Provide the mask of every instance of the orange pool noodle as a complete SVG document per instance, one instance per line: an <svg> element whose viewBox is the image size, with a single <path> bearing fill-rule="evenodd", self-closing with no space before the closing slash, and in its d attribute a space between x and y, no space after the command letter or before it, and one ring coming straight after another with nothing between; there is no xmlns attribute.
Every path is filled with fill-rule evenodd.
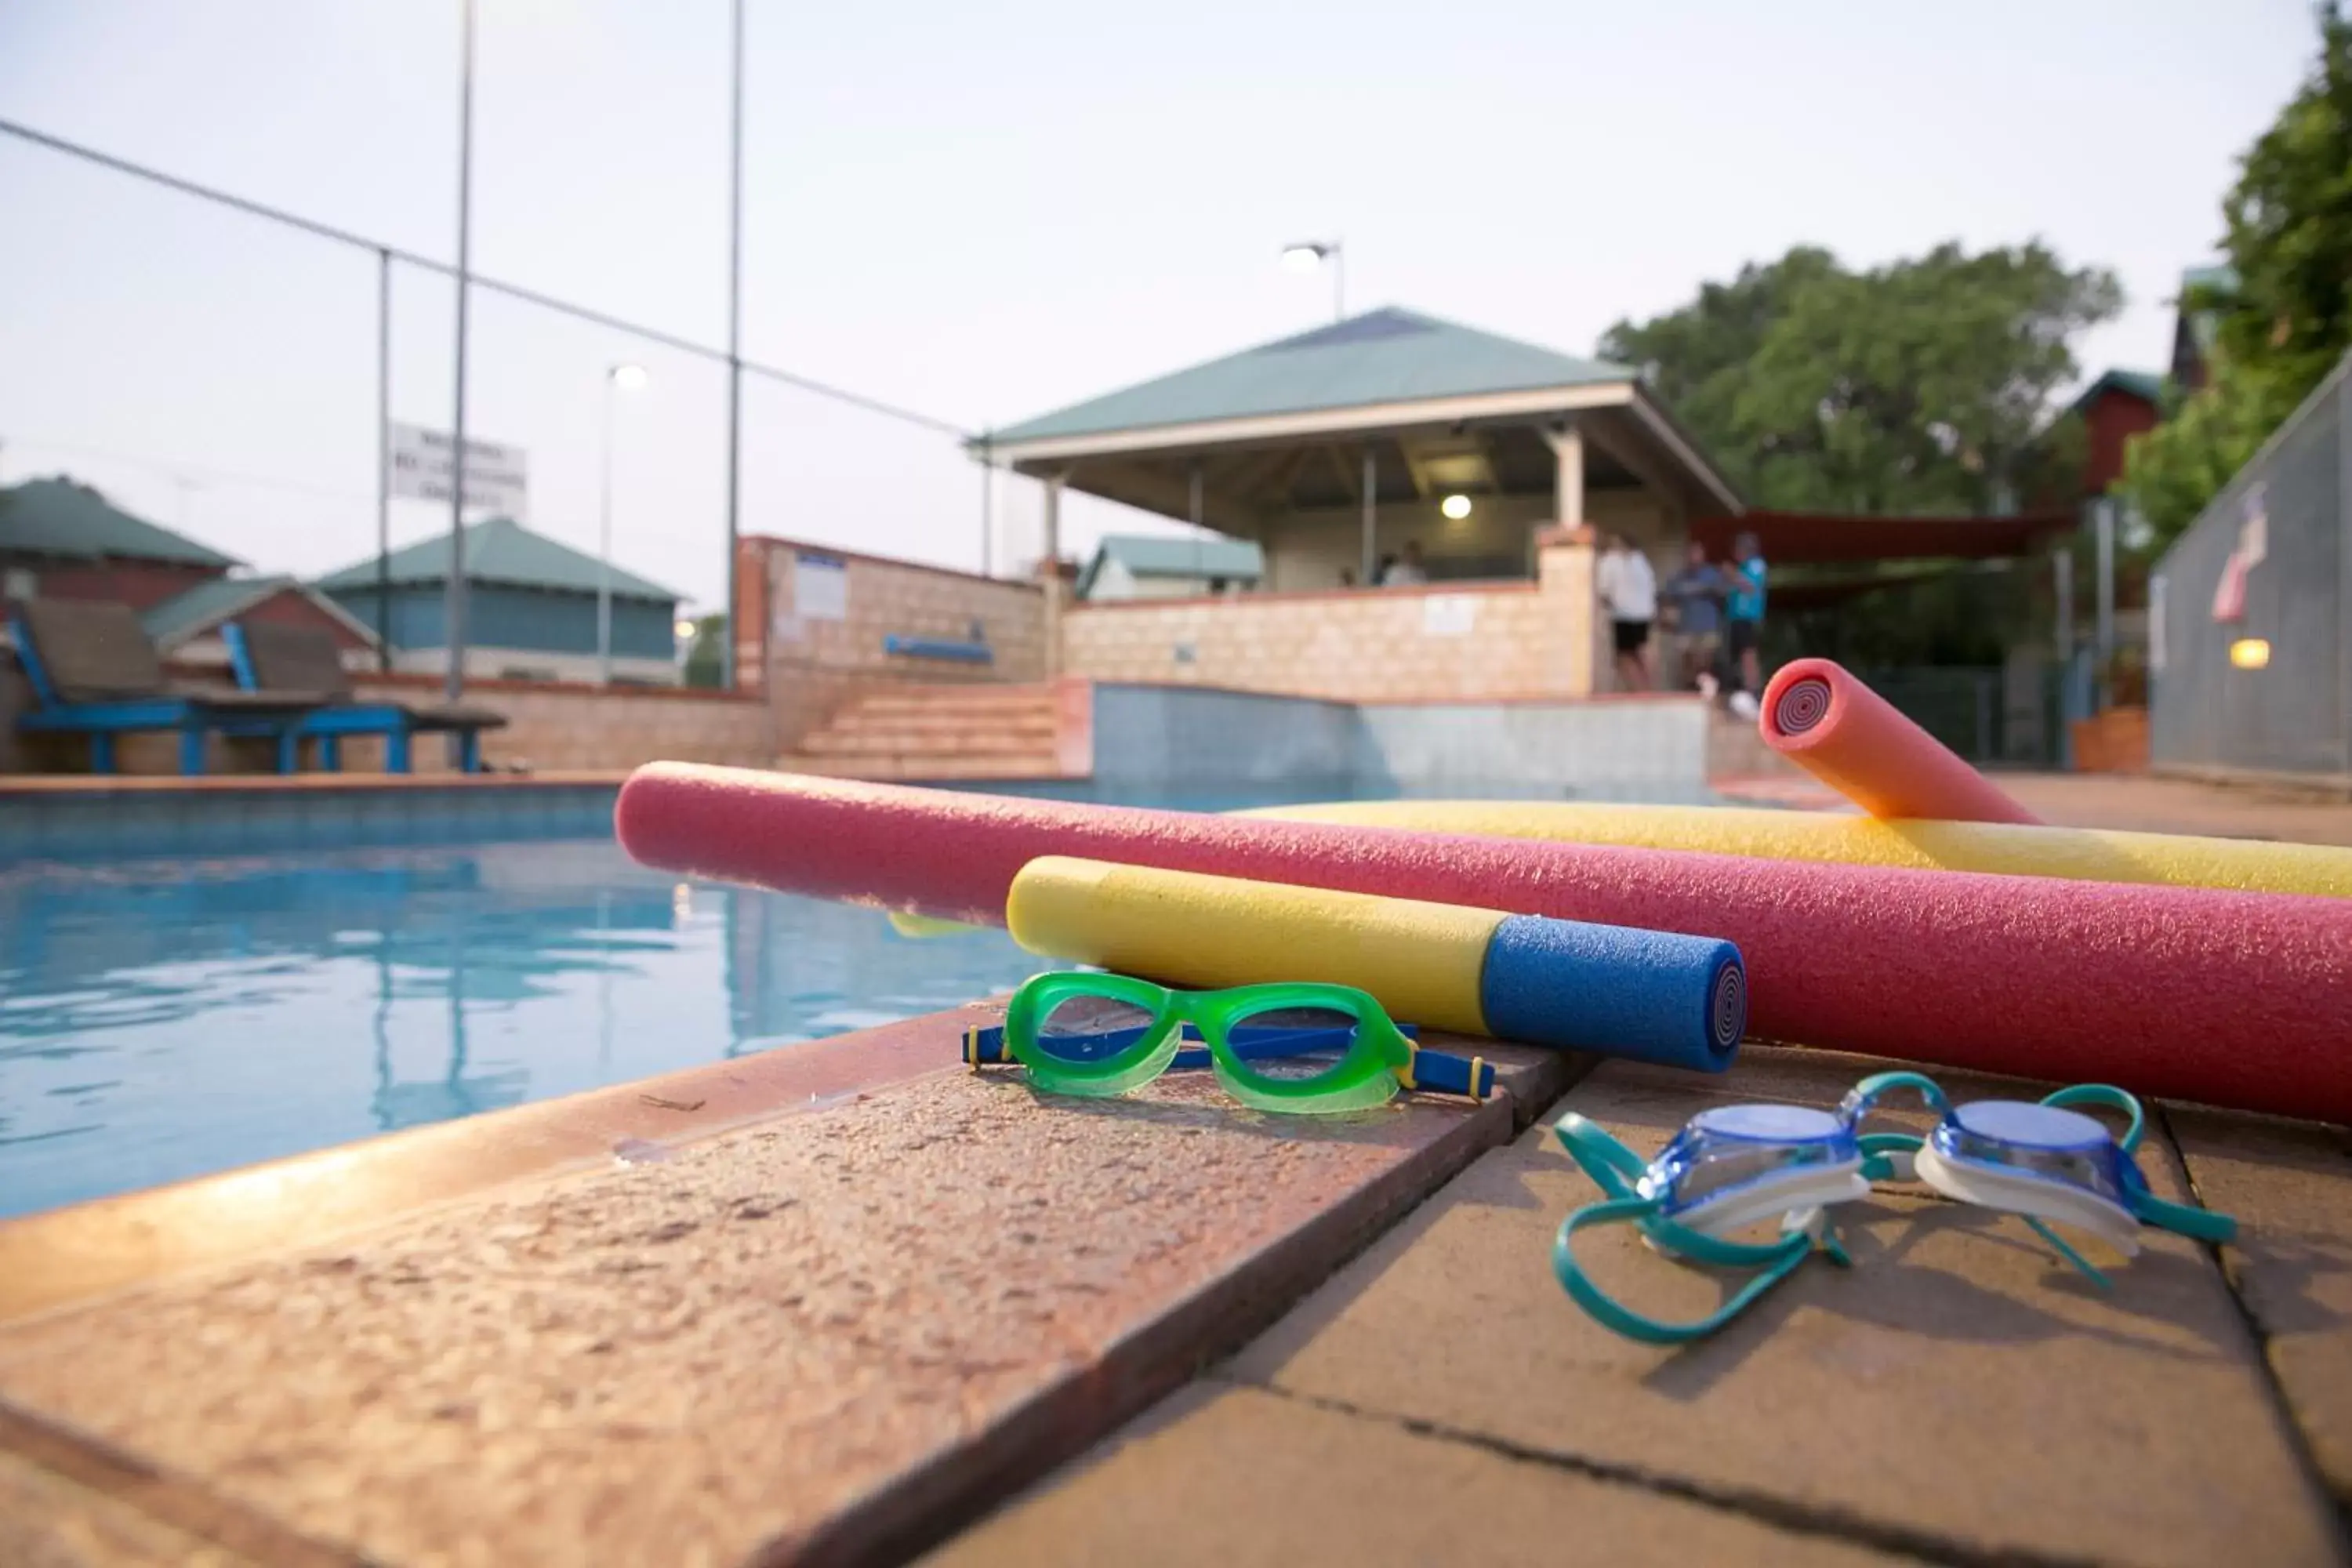
<svg viewBox="0 0 2352 1568"><path fill-rule="evenodd" d="M1912 818L2038 826L2040 820L1847 670L1829 659L1801 658L1781 668L1767 686L1758 723L1765 742L1877 819Z"/></svg>

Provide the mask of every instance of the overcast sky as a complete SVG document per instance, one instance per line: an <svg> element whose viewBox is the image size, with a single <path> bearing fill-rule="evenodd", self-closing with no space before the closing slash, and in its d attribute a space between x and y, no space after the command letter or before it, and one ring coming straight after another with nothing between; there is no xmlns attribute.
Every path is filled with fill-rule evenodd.
<svg viewBox="0 0 2352 1568"><path fill-rule="evenodd" d="M2292 89L2315 46L2303 0L1988 0L1931 7L1873 0L1265 5L1265 0L810 6L748 0L745 353L971 427L1013 420L1327 319L1328 282L1276 266L1285 240L1344 235L1350 310L1397 303L1580 353L1614 320L1673 308L1705 280L1807 241L1874 263L1956 237L1973 247L2042 237L2072 260L2117 268L2130 308L2082 346L2085 368L2163 366L2179 269L2211 255L2235 158ZM373 552L376 260L0 136L0 481L65 469L265 569L318 573ZM458 0L0 0L0 116L422 253L454 256ZM480 0L473 252L476 270L716 345L726 334L728 0ZM478 294L468 427L529 450L532 524L593 549L604 367L642 362L652 380L618 410L616 559L709 605L723 582L724 374L703 362ZM980 559L980 480L949 439L747 379L743 529L971 567ZM394 293L393 416L446 426L453 289L442 279L402 269ZM1034 487L1006 484L999 564L1036 550ZM395 503L396 543L443 526L435 508ZM1134 516L1092 507L1072 520L1077 544Z"/></svg>

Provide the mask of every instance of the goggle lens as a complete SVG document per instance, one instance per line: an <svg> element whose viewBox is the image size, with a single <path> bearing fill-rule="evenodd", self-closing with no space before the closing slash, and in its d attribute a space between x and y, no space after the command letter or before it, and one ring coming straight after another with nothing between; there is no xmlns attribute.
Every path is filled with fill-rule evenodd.
<svg viewBox="0 0 2352 1568"><path fill-rule="evenodd" d="M1684 1213L1727 1192L1783 1173L1857 1161L1860 1152L1850 1127L1833 1112L1809 1107L1758 1104L1712 1108L1695 1116L1653 1165L1643 1188L1664 1197L1666 1213Z"/></svg>
<svg viewBox="0 0 2352 1568"><path fill-rule="evenodd" d="M1945 1158L2039 1177L2088 1192L2127 1209L2130 1181L2125 1157L2107 1128L2095 1119L2066 1109L2018 1101L1977 1101L1953 1109L1933 1132L1932 1145Z"/></svg>

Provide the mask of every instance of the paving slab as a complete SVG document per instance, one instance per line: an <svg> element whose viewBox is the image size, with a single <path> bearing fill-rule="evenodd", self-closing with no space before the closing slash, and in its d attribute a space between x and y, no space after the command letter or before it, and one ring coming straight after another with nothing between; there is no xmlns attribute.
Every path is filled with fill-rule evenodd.
<svg viewBox="0 0 2352 1568"><path fill-rule="evenodd" d="M2221 1248L2221 1260L2245 1310L2263 1339L2267 1359L2288 1408L2338 1503L2352 1509L2352 1137L2344 1129L2199 1108L2166 1106L2165 1116L2201 1201L2239 1216L2244 1227L2239 1241Z"/></svg>
<svg viewBox="0 0 2352 1568"><path fill-rule="evenodd" d="M1293 1568L1301 1563L1344 1563L1364 1568L1413 1565L1592 1564L1616 1568L1685 1568L1707 1563L1855 1568L1903 1561L1853 1542L1783 1531L1723 1509L1410 1430L1398 1424L1208 1380L1181 1392L1087 1457L924 1561L932 1568L1073 1568L1097 1564Z"/></svg>
<svg viewBox="0 0 2352 1568"><path fill-rule="evenodd" d="M1778 1521L1793 1517L1868 1543L1943 1558L2000 1556L2158 1564L2339 1563L2344 1543L2214 1258L2197 1243L2156 1234L2105 1294L2075 1277L2021 1224L1905 1189L1847 1210L1853 1270L1812 1261L1749 1314L1705 1343L1668 1350L1619 1338L1588 1318L1560 1291L1548 1263L1557 1224L1596 1192L1540 1128L1482 1160L1247 1350L1227 1370L1234 1379L1696 1495ZM1564 1101L1652 1154L1692 1112L1729 1097L1824 1098L1853 1081L1854 1059L1761 1051L1703 1090L1669 1076L1604 1063ZM1580 1254L1604 1285L1662 1316L1699 1315L1721 1300L1712 1277L1658 1258L1622 1227L1579 1237ZM2142 1160L2158 1192L2181 1196L2185 1180L2159 1129ZM1963 1075L1948 1075L1955 1094L1974 1092Z"/></svg>
<svg viewBox="0 0 2352 1568"><path fill-rule="evenodd" d="M1515 1131L1514 1105L1415 1097L1351 1118L1265 1117L1234 1106L1205 1075L1172 1075L1124 1101L1048 1100L1011 1073L947 1070L879 1087L827 1108L748 1123L737 1100L709 1108L730 1124L698 1142L628 1144L584 1170L578 1151L617 1126L605 1105L584 1131L538 1107L436 1129L431 1147L508 1182L470 1194L426 1183L414 1211L387 1200L419 1158L404 1135L315 1157L388 1205L372 1229L339 1210L333 1228L124 1289L114 1274L0 1328L0 1412L125 1451L304 1540L387 1563L866 1561L912 1550L1106 1433L1264 1326L1423 1193ZM218 1191L156 1194L169 1215L260 1209L332 1184L295 1163L216 1179ZM1480 1045L1525 1091L1559 1084L1576 1063ZM43 1245L79 1259L69 1210L0 1256L38 1268ZM556 1158L554 1174L520 1181L502 1126ZM95 1213L109 1236L154 1230L133 1200Z"/></svg>
<svg viewBox="0 0 2352 1568"><path fill-rule="evenodd" d="M28 1463L0 1453L0 1561L15 1568L244 1568L253 1560L149 1518L125 1504Z"/></svg>

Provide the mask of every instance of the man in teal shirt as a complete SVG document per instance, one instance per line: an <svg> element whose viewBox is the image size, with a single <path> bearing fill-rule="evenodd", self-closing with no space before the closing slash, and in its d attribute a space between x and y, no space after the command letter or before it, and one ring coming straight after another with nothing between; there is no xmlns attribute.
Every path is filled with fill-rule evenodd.
<svg viewBox="0 0 2352 1568"><path fill-rule="evenodd" d="M1735 540L1733 563L1725 574L1729 586L1725 610L1727 647L1738 663L1742 690L1752 698L1760 695L1761 688L1759 644L1766 604L1767 566L1755 534L1743 531Z"/></svg>

